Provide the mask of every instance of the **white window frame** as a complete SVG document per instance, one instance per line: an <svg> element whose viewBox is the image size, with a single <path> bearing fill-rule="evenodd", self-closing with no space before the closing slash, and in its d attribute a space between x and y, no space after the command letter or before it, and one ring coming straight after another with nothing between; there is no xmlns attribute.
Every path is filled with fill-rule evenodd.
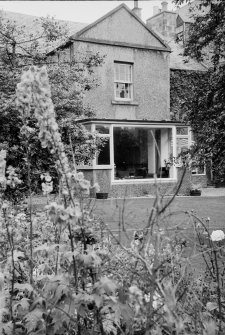
<svg viewBox="0 0 225 335"><path fill-rule="evenodd" d="M190 128L191 127L185 126L177 126L176 129L176 156L179 156L177 155L181 153L178 153L177 139L186 139L187 141L187 148L189 149L191 145ZM181 135L177 133L177 129L180 128L187 128L187 134L181 134Z"/></svg>
<svg viewBox="0 0 225 335"><path fill-rule="evenodd" d="M193 176L201 176L206 175L206 167L204 164L204 169L203 173L199 173L199 169L198 167L194 168L191 169L191 172ZM195 142L193 138L193 132L191 131L191 127L189 130L190 134L190 146L194 144ZM193 173L194 172L196 173Z"/></svg>
<svg viewBox="0 0 225 335"><path fill-rule="evenodd" d="M114 127L132 127L137 128L135 127L141 128L154 129L157 127L161 129L171 129L172 131L172 139L173 143L175 143L176 135L176 128L175 126L165 125L147 125L127 124L112 124L112 147L110 147L112 151L112 162L114 162L113 132ZM115 166L113 163L112 175L111 179L112 185L115 184L154 184L155 182L155 178L134 179L125 179L121 180L115 179ZM174 165L172 166L173 172L173 177L171 178L156 178L157 181L160 181L160 183L176 182L177 180L177 169ZM176 152L176 146L173 145L173 156L175 156Z"/></svg>
<svg viewBox="0 0 225 335"><path fill-rule="evenodd" d="M114 178L115 174L114 157L114 146L113 131L114 127L134 127L152 129L158 128L163 129L172 129L172 143L176 143L176 125L165 125L157 124L151 125L147 124L141 125L137 124L121 123L110 123L104 122L106 123L98 122L95 123L91 123L91 131L94 132L96 131L96 125L107 126L109 127L109 134L99 134L99 136L104 137L108 137L110 142L109 141L110 153L110 164L104 165L97 165L97 155L92 161L92 166L78 166L77 169L83 169L87 170L91 169L98 170L111 170L111 184L151 184L155 184L155 178L133 179L127 179L119 180ZM173 177L169 178L156 178L160 183L177 182L177 169L174 165L172 166L173 172ZM174 158L176 155L176 145L172 145L173 150L172 154Z"/></svg>
<svg viewBox="0 0 225 335"><path fill-rule="evenodd" d="M133 63L125 62L114 61L114 99L117 101L133 101ZM116 68L117 64L119 67L120 65L124 66L128 66L130 69L130 74L129 72L130 79L124 80L122 80L118 78L116 78L116 72L117 74ZM117 92L116 85L119 84L128 84L130 89L130 97L128 98L124 97L124 98L116 96L116 90Z"/></svg>
<svg viewBox="0 0 225 335"><path fill-rule="evenodd" d="M109 129L109 134L99 134L98 136L102 138L109 138L109 142L110 158L110 162L109 164L101 165L97 164L97 154L96 152L95 157L93 160L93 168L96 169L112 169L112 161L113 163L112 154L113 145L112 136L112 125L108 124L99 123L95 123L91 125L91 129L93 133L94 132L96 131L96 126L101 126L108 127Z"/></svg>

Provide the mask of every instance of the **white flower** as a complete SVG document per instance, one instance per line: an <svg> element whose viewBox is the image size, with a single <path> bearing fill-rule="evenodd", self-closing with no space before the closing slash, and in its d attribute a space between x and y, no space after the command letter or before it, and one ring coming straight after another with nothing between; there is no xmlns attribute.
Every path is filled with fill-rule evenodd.
<svg viewBox="0 0 225 335"><path fill-rule="evenodd" d="M96 193L100 192L100 187L98 183L96 183L93 185L93 189L94 189Z"/></svg>
<svg viewBox="0 0 225 335"><path fill-rule="evenodd" d="M214 241L220 241L224 239L225 237L225 235L223 231L221 230L216 230L212 232L211 236L211 240Z"/></svg>

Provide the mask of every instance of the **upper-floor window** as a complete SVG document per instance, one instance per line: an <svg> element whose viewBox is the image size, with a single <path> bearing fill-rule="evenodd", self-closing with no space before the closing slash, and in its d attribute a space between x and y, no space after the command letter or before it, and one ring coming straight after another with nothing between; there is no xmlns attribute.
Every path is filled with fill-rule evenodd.
<svg viewBox="0 0 225 335"><path fill-rule="evenodd" d="M133 100L133 65L130 63L114 62L114 87L115 99L118 100Z"/></svg>

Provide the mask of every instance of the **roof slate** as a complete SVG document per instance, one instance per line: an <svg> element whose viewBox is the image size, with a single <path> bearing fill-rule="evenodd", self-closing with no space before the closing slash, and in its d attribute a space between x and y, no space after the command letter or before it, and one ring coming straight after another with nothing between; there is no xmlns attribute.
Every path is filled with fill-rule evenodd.
<svg viewBox="0 0 225 335"><path fill-rule="evenodd" d="M193 23L194 21L194 15L199 15L199 16L203 15L209 11L209 7L203 7L202 5L201 10L200 10L198 6L201 4L201 0L194 0L192 3L188 4L185 5L181 7L176 11L177 13L185 23Z"/></svg>
<svg viewBox="0 0 225 335"><path fill-rule="evenodd" d="M202 63L196 61L195 59L188 57L183 56L184 48L179 44L174 41L173 41L168 42L168 43L172 51L170 55L170 69L182 70L197 71L207 71L207 66Z"/></svg>

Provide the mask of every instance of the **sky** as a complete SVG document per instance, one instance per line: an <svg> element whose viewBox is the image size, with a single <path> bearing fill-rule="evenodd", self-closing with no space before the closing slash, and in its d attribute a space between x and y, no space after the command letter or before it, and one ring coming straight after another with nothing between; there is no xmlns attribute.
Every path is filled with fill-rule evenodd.
<svg viewBox="0 0 225 335"><path fill-rule="evenodd" d="M112 0L104 1L105 0L97 1L93 0L89 1L80 1L74 0L76 1L0 1L0 10L4 10L26 14L37 16L44 16L44 17L48 15L53 16L57 19L79 22L89 23L93 22L111 10L123 3L125 3L131 10L134 6L134 0L124 1L110 1ZM146 1L139 0L138 3L139 7L142 8L142 18L144 22L145 20L153 15L153 7L158 5L161 9L161 0L144 0ZM171 10L176 8L172 3L172 0L168 0L168 9Z"/></svg>

